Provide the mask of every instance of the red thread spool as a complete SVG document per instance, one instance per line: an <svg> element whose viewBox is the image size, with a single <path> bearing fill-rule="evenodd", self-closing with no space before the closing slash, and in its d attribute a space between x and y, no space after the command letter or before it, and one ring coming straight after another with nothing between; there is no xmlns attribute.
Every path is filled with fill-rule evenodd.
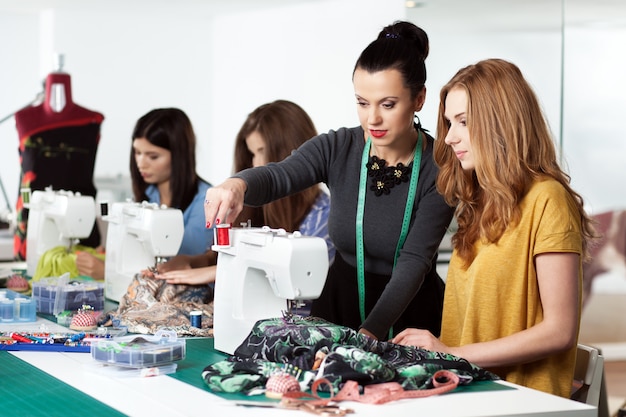
<svg viewBox="0 0 626 417"><path fill-rule="evenodd" d="M230 234L231 224L221 224L215 226L215 235L216 245L221 246L230 246Z"/></svg>

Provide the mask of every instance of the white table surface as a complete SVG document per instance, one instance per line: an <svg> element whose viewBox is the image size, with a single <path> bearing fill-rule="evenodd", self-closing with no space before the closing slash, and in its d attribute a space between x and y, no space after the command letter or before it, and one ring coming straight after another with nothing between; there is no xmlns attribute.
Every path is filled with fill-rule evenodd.
<svg viewBox="0 0 626 417"><path fill-rule="evenodd" d="M94 371L95 362L89 353L16 351L10 353L64 382L129 416L205 417L209 415L222 417L235 416L272 416L305 415L300 411L240 407L206 390L201 389L164 375L153 377L118 377ZM354 409L355 416L434 416L438 417L503 416L541 416L596 417L597 408L505 382L498 382L516 388L505 390L457 393L414 399L408 399L380 405L370 405L352 402L341 403L346 407Z"/></svg>
<svg viewBox="0 0 626 417"><path fill-rule="evenodd" d="M212 393L167 376L145 377L119 377L93 371L96 363L89 353L63 352L14 351L10 353L75 388L123 413L133 417L153 417L157 416L180 417L204 417L208 415L222 417L306 415L300 411L241 407ZM407 416L460 417L522 416L545 417L597 417L597 408L505 382L497 382L515 388L491 391L454 393L417 399L408 399L380 405L370 405L347 401L341 405L355 410L354 417L386 416L393 417ZM24 331L39 329L42 324L54 328L57 324L38 318L37 323L31 323L31 328L19 330ZM0 267L19 268L23 263L0 263Z"/></svg>

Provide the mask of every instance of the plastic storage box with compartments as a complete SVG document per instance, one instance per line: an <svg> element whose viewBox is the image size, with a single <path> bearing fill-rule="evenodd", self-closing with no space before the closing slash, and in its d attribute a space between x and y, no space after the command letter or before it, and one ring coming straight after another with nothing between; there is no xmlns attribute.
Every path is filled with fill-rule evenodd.
<svg viewBox="0 0 626 417"><path fill-rule="evenodd" d="M153 335L131 335L107 339L99 340L91 345L91 350L92 358L99 362L125 367L138 368L163 366L185 358L186 344L184 339L178 339L176 332L167 330L159 330Z"/></svg>
<svg viewBox="0 0 626 417"><path fill-rule="evenodd" d="M99 311L103 310L105 301L104 293L105 283L90 281L69 281L69 275L65 275L57 278L53 277L43 278L36 282L32 282L32 296L36 303L37 312L48 314L57 315L64 311L77 311L85 305L91 306L95 311Z"/></svg>

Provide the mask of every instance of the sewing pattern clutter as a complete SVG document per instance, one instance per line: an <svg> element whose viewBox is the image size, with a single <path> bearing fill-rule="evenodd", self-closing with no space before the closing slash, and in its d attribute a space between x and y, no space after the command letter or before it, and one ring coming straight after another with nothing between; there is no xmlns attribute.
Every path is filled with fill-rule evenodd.
<svg viewBox="0 0 626 417"><path fill-rule="evenodd" d="M316 317L287 316L287 317L262 320L256 323L248 337L229 358L206 367L201 375L210 390L218 392L235 392L250 393L263 388L271 374L296 369L302 371L297 373L299 380L310 388L310 382L323 378L329 381L333 391L337 393L350 380L361 386L391 382L396 382L405 390L424 390L434 388L433 377L437 371L448 370L458 375L460 386L479 380L498 380L498 376L455 356L373 339L359 333L353 329L333 324Z"/></svg>
<svg viewBox="0 0 626 417"><path fill-rule="evenodd" d="M152 279L139 273L135 275L126 293L120 301L117 311L109 313L110 318L121 325L128 327L128 331L132 333L153 334L162 329L175 331L178 336L190 336L203 337L212 336L213 316L213 294L211 288L206 285L182 285L168 284L164 281ZM195 310L202 310L202 328L191 327L189 313Z"/></svg>

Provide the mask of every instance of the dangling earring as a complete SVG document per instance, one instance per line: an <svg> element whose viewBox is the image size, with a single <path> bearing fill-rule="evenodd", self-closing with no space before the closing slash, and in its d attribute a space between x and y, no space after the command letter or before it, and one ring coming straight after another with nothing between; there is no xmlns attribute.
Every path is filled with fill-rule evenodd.
<svg viewBox="0 0 626 417"><path fill-rule="evenodd" d="M418 112L414 113L414 124L418 126L417 127L420 131L421 129L421 122L417 113Z"/></svg>

